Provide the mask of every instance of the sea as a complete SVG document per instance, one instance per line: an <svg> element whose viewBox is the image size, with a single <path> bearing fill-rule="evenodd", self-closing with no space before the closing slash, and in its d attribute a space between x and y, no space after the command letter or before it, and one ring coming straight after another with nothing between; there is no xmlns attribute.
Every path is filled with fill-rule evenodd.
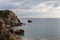
<svg viewBox="0 0 60 40"><path fill-rule="evenodd" d="M21 26L22 27L18 26L17 29L23 29L25 31L23 36L21 36L22 40L60 40L60 18L20 18L20 21L26 24ZM30 23L27 21L29 20L33 21Z"/></svg>

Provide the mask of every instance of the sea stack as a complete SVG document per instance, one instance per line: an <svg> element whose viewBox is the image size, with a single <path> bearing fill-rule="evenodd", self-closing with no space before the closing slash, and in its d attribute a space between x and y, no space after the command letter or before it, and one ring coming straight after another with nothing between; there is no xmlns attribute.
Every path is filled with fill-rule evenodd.
<svg viewBox="0 0 60 40"><path fill-rule="evenodd" d="M32 21L30 20L28 20L28 23L32 23Z"/></svg>

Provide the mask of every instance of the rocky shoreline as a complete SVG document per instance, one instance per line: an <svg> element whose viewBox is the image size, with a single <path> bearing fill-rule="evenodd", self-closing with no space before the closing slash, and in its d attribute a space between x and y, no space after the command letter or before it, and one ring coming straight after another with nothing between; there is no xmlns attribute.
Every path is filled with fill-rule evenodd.
<svg viewBox="0 0 60 40"><path fill-rule="evenodd" d="M24 30L16 30L16 31L13 29L11 29L15 26L22 26L21 22L20 21L16 15L14 14L15 13L9 10L0 10L0 40L23 40L18 36L16 35L20 34L24 34Z"/></svg>

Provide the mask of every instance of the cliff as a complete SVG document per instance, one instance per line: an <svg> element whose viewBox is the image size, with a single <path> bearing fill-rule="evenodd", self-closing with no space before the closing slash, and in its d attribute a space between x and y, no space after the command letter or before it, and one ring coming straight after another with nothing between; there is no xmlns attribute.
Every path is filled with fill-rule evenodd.
<svg viewBox="0 0 60 40"><path fill-rule="evenodd" d="M4 18L3 19L7 25L16 26L21 26L21 23L17 16L14 14L14 12L7 10L0 10L0 18Z"/></svg>
<svg viewBox="0 0 60 40"><path fill-rule="evenodd" d="M21 40L22 39L15 34L14 30L12 29L13 26L20 26L21 24L20 24L20 20L18 19L17 16L14 14L14 12L8 10L0 10L0 40ZM8 25L10 25L8 26ZM11 26L9 27L9 26Z"/></svg>

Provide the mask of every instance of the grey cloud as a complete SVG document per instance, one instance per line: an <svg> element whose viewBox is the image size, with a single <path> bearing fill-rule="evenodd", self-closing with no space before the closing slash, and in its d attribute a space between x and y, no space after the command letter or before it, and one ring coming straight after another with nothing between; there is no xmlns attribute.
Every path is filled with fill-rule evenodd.
<svg viewBox="0 0 60 40"><path fill-rule="evenodd" d="M34 15L35 13L30 13L25 11L25 10L29 10L31 9L37 5L43 2L46 2L46 1L57 1L57 0L10 0L9 3L6 3L6 0L4 4L3 3L0 3L0 9L11 9L11 10L15 9L16 10L16 13L21 13L20 16L26 15L25 16L31 16L31 15ZM58 6L58 5L60 5L60 3L57 2L57 3L55 3L54 7ZM18 3L18 5L15 5L14 3ZM16 10L16 9L21 9L21 10ZM22 9L24 9L23 11ZM57 4L59 4L57 5ZM59 0L58 0L59 1ZM22 11L21 10L22 10ZM24 13L24 14L23 14ZM29 14L28 13L29 13Z"/></svg>
<svg viewBox="0 0 60 40"><path fill-rule="evenodd" d="M24 0L10 0L10 2L19 2Z"/></svg>
<svg viewBox="0 0 60 40"><path fill-rule="evenodd" d="M48 0L51 1L60 1L60 0Z"/></svg>
<svg viewBox="0 0 60 40"><path fill-rule="evenodd" d="M0 6L1 6L0 8L2 9L25 9L27 10L30 9L43 1L45 1L45 0L10 0L9 3L6 3L6 0L4 4L3 3L0 3ZM13 3L17 2L18 3L18 5L14 5ZM24 3L22 3L22 4L21 3L23 1ZM20 5L21 4L21 5Z"/></svg>
<svg viewBox="0 0 60 40"><path fill-rule="evenodd" d="M50 1L60 1L60 0L9 0L12 2L18 2L22 1L29 2L39 2Z"/></svg>
<svg viewBox="0 0 60 40"><path fill-rule="evenodd" d="M12 2L18 2L22 1L33 2L37 2L44 1L48 1L46 0L9 0Z"/></svg>
<svg viewBox="0 0 60 40"><path fill-rule="evenodd" d="M0 4L0 9L16 9L17 7L17 6L9 4Z"/></svg>

